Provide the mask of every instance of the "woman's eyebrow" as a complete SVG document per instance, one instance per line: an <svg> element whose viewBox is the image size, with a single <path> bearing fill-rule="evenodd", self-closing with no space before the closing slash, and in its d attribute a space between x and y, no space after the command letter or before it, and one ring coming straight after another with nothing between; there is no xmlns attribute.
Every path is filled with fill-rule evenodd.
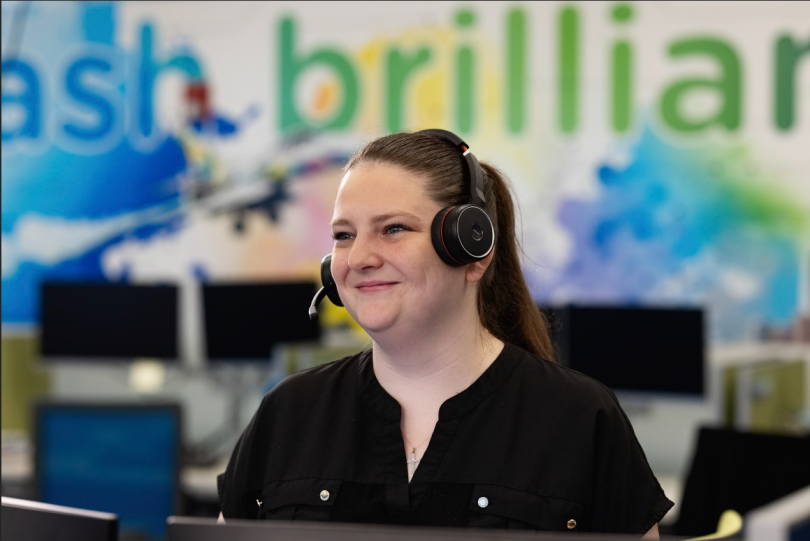
<svg viewBox="0 0 810 541"><path fill-rule="evenodd" d="M414 214L404 211L397 211L399 212L388 213L380 215L375 216L371 218L370 223L375 224L387 221L393 218L402 217L407 217L413 219L419 220L419 217Z"/></svg>
<svg viewBox="0 0 810 541"><path fill-rule="evenodd" d="M387 221L393 218L402 217L407 217L412 219L419 220L420 218L414 214L404 211L398 211L374 216L369 221L372 225ZM351 225L351 223L348 219L340 218L335 220L331 223L331 227Z"/></svg>

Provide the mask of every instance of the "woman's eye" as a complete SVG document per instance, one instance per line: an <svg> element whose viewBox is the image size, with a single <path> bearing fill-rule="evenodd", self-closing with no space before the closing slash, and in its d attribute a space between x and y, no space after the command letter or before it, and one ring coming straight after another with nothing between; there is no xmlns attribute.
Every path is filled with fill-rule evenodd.
<svg viewBox="0 0 810 541"><path fill-rule="evenodd" d="M391 224L387 226L386 226L384 230L384 233L388 234L397 233L403 231L408 230L408 228L402 224Z"/></svg>
<svg viewBox="0 0 810 541"><path fill-rule="evenodd" d="M342 232L336 232L332 234L332 236L333 240L337 241L346 240L350 238L351 237L348 233Z"/></svg>

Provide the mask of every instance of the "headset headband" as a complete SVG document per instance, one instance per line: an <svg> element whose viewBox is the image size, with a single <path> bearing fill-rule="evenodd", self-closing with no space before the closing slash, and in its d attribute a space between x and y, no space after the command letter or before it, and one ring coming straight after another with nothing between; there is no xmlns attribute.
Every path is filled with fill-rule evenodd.
<svg viewBox="0 0 810 541"><path fill-rule="evenodd" d="M485 208L486 198L484 194L483 173L481 166L475 156L470 152L469 147L462 139L455 134L449 131L440 129L428 129L417 132L438 138L451 144L455 147L461 149L464 164L470 180L470 185L471 203L479 207Z"/></svg>

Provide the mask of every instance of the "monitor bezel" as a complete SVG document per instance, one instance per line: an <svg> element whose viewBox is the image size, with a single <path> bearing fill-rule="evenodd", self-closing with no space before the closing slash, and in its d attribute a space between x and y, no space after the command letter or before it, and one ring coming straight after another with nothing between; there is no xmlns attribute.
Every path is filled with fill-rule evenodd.
<svg viewBox="0 0 810 541"><path fill-rule="evenodd" d="M83 509L3 496L2 500L3 516L2 532L13 536L12 541L33 539L43 539L46 533L52 533L55 527L66 528L69 524L46 524L50 521L67 522L74 527L80 524L79 530L85 530L80 533L86 535L91 534L87 530L92 530L92 539L97 540L114 541L118 540L119 520L116 514ZM78 538L80 532L72 531L68 538ZM31 527L43 529L32 533ZM17 533L24 534L17 537ZM10 525L5 521L11 521Z"/></svg>
<svg viewBox="0 0 810 541"><path fill-rule="evenodd" d="M114 513L109 513L53 504L10 497L2 496L2 505L17 508L38 511L42 511L50 513L57 514L110 521L118 521L118 516Z"/></svg>

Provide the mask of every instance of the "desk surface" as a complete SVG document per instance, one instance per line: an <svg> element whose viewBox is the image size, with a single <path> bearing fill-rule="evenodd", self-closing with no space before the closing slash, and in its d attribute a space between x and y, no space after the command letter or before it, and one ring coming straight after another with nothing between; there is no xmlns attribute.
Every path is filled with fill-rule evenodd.
<svg viewBox="0 0 810 541"><path fill-rule="evenodd" d="M180 476L181 484L181 490L186 494L199 499L216 501L218 499L216 478L218 474L224 472L227 465L227 459L214 465L205 467L191 466L182 468ZM33 482L34 469L32 453L26 448L3 449L1 469L3 483L14 483L19 484L27 482Z"/></svg>

